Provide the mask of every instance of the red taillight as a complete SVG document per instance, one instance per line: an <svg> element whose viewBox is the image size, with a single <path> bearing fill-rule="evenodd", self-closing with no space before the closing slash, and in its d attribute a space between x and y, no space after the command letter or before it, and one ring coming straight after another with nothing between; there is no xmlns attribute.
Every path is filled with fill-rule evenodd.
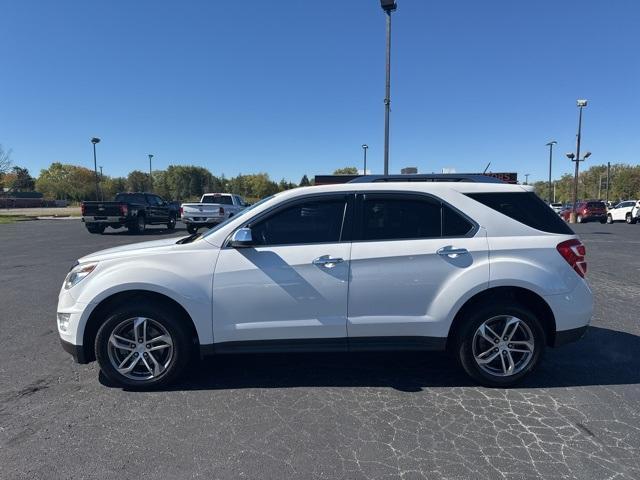
<svg viewBox="0 0 640 480"><path fill-rule="evenodd" d="M179 210L180 215L182 218L183 214L183 207L181 206Z"/></svg>
<svg viewBox="0 0 640 480"><path fill-rule="evenodd" d="M219 207L219 213L220 215L224 215L224 209L223 207Z"/></svg>
<svg viewBox="0 0 640 480"><path fill-rule="evenodd" d="M128 212L128 206L126 205L120 205L120 210L121 216L126 216Z"/></svg>
<svg viewBox="0 0 640 480"><path fill-rule="evenodd" d="M85 216L86 207L82 202L81 207L81 215L84 216Z"/></svg>
<svg viewBox="0 0 640 480"><path fill-rule="evenodd" d="M584 245L577 239L573 239L559 243L556 248L561 255L578 274L579 275L584 278L587 271L587 263L585 259L586 249Z"/></svg>

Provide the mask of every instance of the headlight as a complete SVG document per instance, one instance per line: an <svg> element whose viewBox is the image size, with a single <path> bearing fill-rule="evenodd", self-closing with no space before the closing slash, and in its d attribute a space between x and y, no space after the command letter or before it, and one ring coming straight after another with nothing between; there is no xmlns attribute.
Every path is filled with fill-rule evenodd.
<svg viewBox="0 0 640 480"><path fill-rule="evenodd" d="M64 289L68 290L88 276L96 267L98 263L86 263L84 264L80 264L72 268L72 269L67 275L64 282Z"/></svg>

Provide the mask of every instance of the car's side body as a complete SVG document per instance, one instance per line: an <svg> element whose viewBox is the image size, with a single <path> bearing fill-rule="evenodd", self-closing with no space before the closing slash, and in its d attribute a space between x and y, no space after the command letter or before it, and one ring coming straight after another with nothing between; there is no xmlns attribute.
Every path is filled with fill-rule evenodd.
<svg viewBox="0 0 640 480"><path fill-rule="evenodd" d="M58 328L64 344L81 362L92 359L93 338L107 306L135 295L152 295L155 300L182 310L191 323L201 352L307 349L411 348L443 349L461 310L482 296L522 295L540 306L545 317L549 344L559 343L559 336L579 338L591 318L592 302L589 286L556 251L557 244L576 237L571 233L559 234L540 231L499 213L468 196L491 191L526 192L526 186L471 183L440 184L436 183L365 183L302 188L284 192L225 222L195 242L181 243L174 238L106 250L80 259L81 264L98 262L89 280L69 289L61 288L58 313L67 317L66 329ZM241 227L255 225L279 209L310 200L321 202L335 197L344 198L344 214L339 241L302 244L259 245L248 248L233 248L229 237ZM434 202L465 217L470 227L464 234L415 239L363 239L363 226L356 225L365 201L385 200L396 195L409 195L417 201Z"/></svg>
<svg viewBox="0 0 640 480"><path fill-rule="evenodd" d="M621 221L626 221L630 223L634 223L637 218L637 213L640 206L640 201L636 200L628 200L620 202L608 211L608 221L612 222Z"/></svg>

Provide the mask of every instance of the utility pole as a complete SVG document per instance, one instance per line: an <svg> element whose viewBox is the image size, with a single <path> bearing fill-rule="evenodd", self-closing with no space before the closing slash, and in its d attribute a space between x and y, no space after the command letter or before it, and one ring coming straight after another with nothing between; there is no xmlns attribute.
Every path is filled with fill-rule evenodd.
<svg viewBox="0 0 640 480"><path fill-rule="evenodd" d="M607 207L608 205L609 199L610 179L610 162L607 162L607 171L606 175L607 175L606 193L606 197Z"/></svg>
<svg viewBox="0 0 640 480"><path fill-rule="evenodd" d="M100 184L103 180L103 165L99 166L100 172ZM102 189L100 189L101 196L101 200L104 201L104 193Z"/></svg>
<svg viewBox="0 0 640 480"><path fill-rule="evenodd" d="M549 203L552 203L551 195L552 183L552 162L553 150L553 146L557 144L557 141L553 140L546 144L546 146L549 146L549 164L548 181L549 199Z"/></svg>
<svg viewBox="0 0 640 480"><path fill-rule="evenodd" d="M149 162L149 191L152 192L153 188L152 169L152 159L154 155L152 154L148 154Z"/></svg>
<svg viewBox="0 0 640 480"><path fill-rule="evenodd" d="M573 187L573 207L570 216L570 223L575 223L577 215L576 209L578 198L578 181L580 156L581 134L582 112L583 108L587 106L587 100L583 99L577 100L577 105L579 109L579 120L577 137L576 142L576 156L570 160L575 161L574 186Z"/></svg>
<svg viewBox="0 0 640 480"><path fill-rule="evenodd" d="M381 5L386 15L386 73L385 96L384 105L385 103L385 116L384 139L384 174L388 176L389 170L389 139L390 105L391 101L390 96L391 62L391 13L397 9L397 5L395 0L381 0Z"/></svg>
<svg viewBox="0 0 640 480"><path fill-rule="evenodd" d="M367 144L363 144L362 146L363 150L364 162L364 167L363 174L366 175L367 175L367 152L368 148L369 148Z"/></svg>
<svg viewBox="0 0 640 480"><path fill-rule="evenodd" d="M525 175L525 185L528 185L528 179L530 175L531 174L527 173Z"/></svg>
<svg viewBox="0 0 640 480"><path fill-rule="evenodd" d="M99 200L100 196L99 191L99 179L97 171L97 165L96 148L96 144L100 142L100 138L96 137L91 138L91 142L93 145L94 168L95 179L96 197L96 201Z"/></svg>

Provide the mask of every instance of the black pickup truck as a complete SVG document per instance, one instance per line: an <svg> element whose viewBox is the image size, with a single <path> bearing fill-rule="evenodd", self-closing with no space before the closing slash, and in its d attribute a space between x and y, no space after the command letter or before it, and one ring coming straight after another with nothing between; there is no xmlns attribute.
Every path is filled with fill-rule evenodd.
<svg viewBox="0 0 640 480"><path fill-rule="evenodd" d="M130 233L143 233L147 225L164 224L170 230L174 230L179 212L175 205L166 201L157 195L149 193L118 193L113 201L84 201L81 205L82 219L89 233L102 234L107 226L114 228L126 227Z"/></svg>

